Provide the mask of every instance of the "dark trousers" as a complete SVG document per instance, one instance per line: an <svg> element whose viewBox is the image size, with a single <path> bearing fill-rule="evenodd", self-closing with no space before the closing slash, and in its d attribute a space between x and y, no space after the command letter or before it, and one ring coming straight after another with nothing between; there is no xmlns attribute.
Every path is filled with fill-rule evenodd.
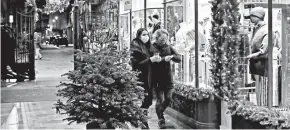
<svg viewBox="0 0 290 130"><path fill-rule="evenodd" d="M281 105L282 95L282 74L281 67L283 66L279 66L278 69L278 99L279 105Z"/></svg>
<svg viewBox="0 0 290 130"><path fill-rule="evenodd" d="M164 119L164 114L163 114L166 109L169 105L172 99L172 95L173 89L171 87L165 86L157 86L159 87L155 89L156 98L157 98L156 104L155 108L156 106L156 111L158 119L161 120L159 119Z"/></svg>
<svg viewBox="0 0 290 130"><path fill-rule="evenodd" d="M145 95L145 97L142 103L141 108L145 109L144 112L145 115L148 116L148 108L152 105L153 101L153 91L152 87L150 88L148 88L147 91L147 95ZM148 121L147 120L143 120L142 123L146 126L142 129L149 129Z"/></svg>
<svg viewBox="0 0 290 130"><path fill-rule="evenodd" d="M142 103L141 108L147 109L152 105L153 101L153 94L152 93L148 93L148 95L146 95Z"/></svg>

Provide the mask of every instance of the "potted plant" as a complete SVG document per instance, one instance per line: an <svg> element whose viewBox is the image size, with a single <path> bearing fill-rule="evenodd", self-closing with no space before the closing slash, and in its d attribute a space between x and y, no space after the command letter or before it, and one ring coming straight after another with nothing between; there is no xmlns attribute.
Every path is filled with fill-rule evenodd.
<svg viewBox="0 0 290 130"><path fill-rule="evenodd" d="M134 72L128 64L129 63L128 58L129 52L125 50L121 51L118 51L115 45L111 44L103 48L100 48L98 52L94 53L78 53L77 57L81 57L81 60L75 62L75 70L69 72L63 75L69 79L69 81L58 86L59 88L57 95L66 99L66 102L57 102L56 108L65 111L63 112L69 116L64 120L68 120L71 124L72 122L83 123L87 123L87 129L101 129L128 128L128 122L135 127L144 126L142 123L146 118L140 106L140 102L142 102L144 98L144 89L138 85L141 85L137 80L137 76L138 72Z"/></svg>
<svg viewBox="0 0 290 130"><path fill-rule="evenodd" d="M284 129L289 129L290 127L290 119L289 121L290 113L288 109L288 112L284 112L275 108L271 109L268 108L263 106L258 106L248 101L242 101L234 100L229 102L229 109L232 115L232 125L233 129Z"/></svg>
<svg viewBox="0 0 290 130"><path fill-rule="evenodd" d="M205 129L207 128L212 129L218 128L218 121L217 117L218 117L217 105L219 101L216 97L215 99L216 91L212 88L207 88L201 85L199 89L191 85L187 85L182 83L176 83L174 89L174 91L172 97L172 101L170 105L171 108L175 111L181 114L175 114L174 116L184 115L186 119L181 119L184 117L176 117L179 118L184 123L192 127L192 128ZM174 114L174 112L170 112L169 114Z"/></svg>

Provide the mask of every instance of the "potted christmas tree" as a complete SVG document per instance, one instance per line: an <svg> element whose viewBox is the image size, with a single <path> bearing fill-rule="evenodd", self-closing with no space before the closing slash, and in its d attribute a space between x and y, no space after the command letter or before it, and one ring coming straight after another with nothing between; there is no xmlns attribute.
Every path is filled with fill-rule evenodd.
<svg viewBox="0 0 290 130"><path fill-rule="evenodd" d="M70 123L74 122L79 123L87 123L87 129L105 129L124 128L128 129L128 123L135 127L145 127L142 123L146 118L142 110L139 105L143 100L144 96L144 89L138 85L141 85L137 80L137 72L132 71L128 60L129 52L125 50L119 51L116 46L109 42L105 43L110 43L93 53L78 53L77 57L81 57L81 60L75 61L75 70L69 72L63 75L69 79L69 82L63 83L59 86L60 90L58 91L57 95L66 99L66 102L58 101L56 108L64 112L68 116L65 120L69 121Z"/></svg>

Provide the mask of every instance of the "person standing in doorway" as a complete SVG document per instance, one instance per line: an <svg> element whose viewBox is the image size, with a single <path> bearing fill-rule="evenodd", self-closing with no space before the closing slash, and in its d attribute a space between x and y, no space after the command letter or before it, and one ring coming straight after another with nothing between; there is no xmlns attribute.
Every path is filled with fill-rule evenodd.
<svg viewBox="0 0 290 130"><path fill-rule="evenodd" d="M159 120L158 124L160 129L164 129L165 127L165 123L164 112L171 102L173 89L173 79L171 69L171 61L178 63L182 61L180 57L177 53L169 44L169 33L164 29L158 29L153 35L154 39L155 37L155 42L153 43L154 51L154 55L160 55L162 59L160 60L162 61L158 62L152 64L153 70L153 85L157 99L156 104L156 110L157 116Z"/></svg>
<svg viewBox="0 0 290 130"><path fill-rule="evenodd" d="M35 60L42 59L42 56L40 52L41 46L40 47L41 41L41 34L39 32L35 32L34 35L34 40L35 54Z"/></svg>

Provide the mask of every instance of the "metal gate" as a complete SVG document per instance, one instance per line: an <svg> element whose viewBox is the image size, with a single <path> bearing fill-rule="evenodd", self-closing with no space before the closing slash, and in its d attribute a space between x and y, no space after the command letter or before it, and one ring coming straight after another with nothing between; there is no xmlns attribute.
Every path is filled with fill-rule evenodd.
<svg viewBox="0 0 290 130"><path fill-rule="evenodd" d="M15 51L15 71L19 74L25 79L26 78L33 80L35 79L35 64L34 59L35 61L34 54L34 27L35 27L34 23L35 13L33 7L29 7L23 10L21 9L17 9L16 14L15 20L15 25L16 41L17 45Z"/></svg>

